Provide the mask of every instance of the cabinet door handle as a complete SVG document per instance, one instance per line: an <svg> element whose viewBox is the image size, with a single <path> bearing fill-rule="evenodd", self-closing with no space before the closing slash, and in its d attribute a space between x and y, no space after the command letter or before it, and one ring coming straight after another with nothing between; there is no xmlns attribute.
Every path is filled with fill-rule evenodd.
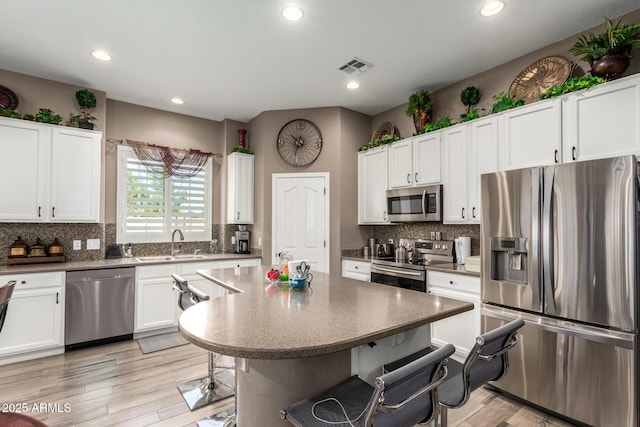
<svg viewBox="0 0 640 427"><path fill-rule="evenodd" d="M466 218L465 217L465 209L463 206L462 211L462 219Z"/></svg>
<svg viewBox="0 0 640 427"><path fill-rule="evenodd" d="M576 148L574 145L572 148L572 158L575 162L576 158L577 160L576 155Z"/></svg>
<svg viewBox="0 0 640 427"><path fill-rule="evenodd" d="M52 207L52 217L55 218L55 207Z"/></svg>
<svg viewBox="0 0 640 427"><path fill-rule="evenodd" d="M59 304L59 294L57 291L56 296L56 304Z"/></svg>
<svg viewBox="0 0 640 427"><path fill-rule="evenodd" d="M554 159L555 163L559 163L558 156L558 150L555 150L554 153Z"/></svg>
<svg viewBox="0 0 640 427"><path fill-rule="evenodd" d="M418 179L418 174L416 171L415 176L415 182L416 182L420 181Z"/></svg>
<svg viewBox="0 0 640 427"><path fill-rule="evenodd" d="M386 221L387 219L387 213L385 210L383 213L383 220Z"/></svg>
<svg viewBox="0 0 640 427"><path fill-rule="evenodd" d="M237 212L237 220L241 219L240 218L240 212Z"/></svg>
<svg viewBox="0 0 640 427"><path fill-rule="evenodd" d="M38 206L38 217L41 217L41 206Z"/></svg>
<svg viewBox="0 0 640 427"><path fill-rule="evenodd" d="M475 219L476 217L476 207L473 207L472 210L472 218Z"/></svg>
<svg viewBox="0 0 640 427"><path fill-rule="evenodd" d="M407 177L407 183L411 183L410 179L410 175L408 172Z"/></svg>

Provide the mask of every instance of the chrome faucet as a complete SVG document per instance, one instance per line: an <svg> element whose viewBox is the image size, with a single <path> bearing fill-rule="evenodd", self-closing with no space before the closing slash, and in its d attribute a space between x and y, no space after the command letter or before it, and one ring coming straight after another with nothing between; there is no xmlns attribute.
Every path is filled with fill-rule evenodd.
<svg viewBox="0 0 640 427"><path fill-rule="evenodd" d="M180 242L179 247L177 250L174 250L174 244L175 236L176 232L178 232L180 236L180 240L184 242L184 237L183 233L180 229L176 229L172 232L171 241L171 254L172 258L174 256L181 251L182 245Z"/></svg>

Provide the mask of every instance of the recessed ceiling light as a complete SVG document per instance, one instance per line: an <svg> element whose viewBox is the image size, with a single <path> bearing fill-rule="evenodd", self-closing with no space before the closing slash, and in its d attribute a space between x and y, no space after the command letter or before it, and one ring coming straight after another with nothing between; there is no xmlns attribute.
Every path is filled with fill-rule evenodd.
<svg viewBox="0 0 640 427"><path fill-rule="evenodd" d="M296 6L287 6L282 9L282 15L286 20L293 21L297 21L301 19L303 15L303 13L302 9Z"/></svg>
<svg viewBox="0 0 640 427"><path fill-rule="evenodd" d="M355 81L350 81L352 82L348 82L346 86L349 89L357 89L359 87L359 83Z"/></svg>
<svg viewBox="0 0 640 427"><path fill-rule="evenodd" d="M170 100L171 102L175 104L180 105L184 104L185 102L182 98L176 97L172 97Z"/></svg>
<svg viewBox="0 0 640 427"><path fill-rule="evenodd" d="M93 57L99 60L104 61L110 61L112 60L112 56L106 52L98 50L92 50L90 53Z"/></svg>
<svg viewBox="0 0 640 427"><path fill-rule="evenodd" d="M481 8L480 13L482 16L486 16L486 17L495 15L502 11L504 7L504 3L501 1L493 1L486 4Z"/></svg>

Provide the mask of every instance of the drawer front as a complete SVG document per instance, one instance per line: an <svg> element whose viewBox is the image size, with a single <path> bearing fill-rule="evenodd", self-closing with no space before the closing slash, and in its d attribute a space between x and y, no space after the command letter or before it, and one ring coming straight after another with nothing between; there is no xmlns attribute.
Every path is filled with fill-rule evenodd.
<svg viewBox="0 0 640 427"><path fill-rule="evenodd" d="M0 276L0 287L10 281L15 280L16 284L14 291L18 291L22 289L31 289L51 287L63 286L65 281L65 272L48 272L46 273L34 273L26 274L4 275Z"/></svg>
<svg viewBox="0 0 640 427"><path fill-rule="evenodd" d="M246 267L260 266L260 259L256 258L257 259L239 259L220 261L216 262L215 268L221 269L223 268Z"/></svg>
<svg viewBox="0 0 640 427"><path fill-rule="evenodd" d="M343 276L347 272L366 275L370 275L370 268L371 264L368 262L363 262L351 260L343 260L342 262Z"/></svg>
<svg viewBox="0 0 640 427"><path fill-rule="evenodd" d="M445 273L432 271L427 271L427 288L430 289L434 287L439 287L462 292L466 292L478 295L480 295L480 278L462 275Z"/></svg>
<svg viewBox="0 0 640 427"><path fill-rule="evenodd" d="M159 265L140 267L136 267L136 275L137 279L165 277L169 279L172 274L178 271L178 264L163 264Z"/></svg>

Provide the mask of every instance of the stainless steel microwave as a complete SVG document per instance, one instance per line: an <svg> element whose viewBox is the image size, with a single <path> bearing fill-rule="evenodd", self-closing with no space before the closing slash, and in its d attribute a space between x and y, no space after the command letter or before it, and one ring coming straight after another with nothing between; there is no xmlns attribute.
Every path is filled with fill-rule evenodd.
<svg viewBox="0 0 640 427"><path fill-rule="evenodd" d="M388 217L391 222L438 222L442 221L442 185L431 185L429 186L415 187L386 191L387 207Z"/></svg>

